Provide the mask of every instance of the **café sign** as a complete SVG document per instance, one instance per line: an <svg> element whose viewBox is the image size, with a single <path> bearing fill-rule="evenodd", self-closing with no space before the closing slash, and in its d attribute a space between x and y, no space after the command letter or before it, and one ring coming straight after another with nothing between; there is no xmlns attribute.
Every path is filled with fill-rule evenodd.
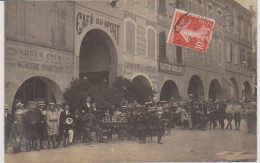
<svg viewBox="0 0 260 163"><path fill-rule="evenodd" d="M78 35L82 35L81 34L85 28L86 29L89 25L90 26L94 24L102 26L108 30L106 31L109 31L113 37L113 38L117 43L118 45L119 41L119 31L120 25L114 23L110 21L105 19L106 18L102 18L95 16L96 15L81 12L77 12L76 15L76 31Z"/></svg>

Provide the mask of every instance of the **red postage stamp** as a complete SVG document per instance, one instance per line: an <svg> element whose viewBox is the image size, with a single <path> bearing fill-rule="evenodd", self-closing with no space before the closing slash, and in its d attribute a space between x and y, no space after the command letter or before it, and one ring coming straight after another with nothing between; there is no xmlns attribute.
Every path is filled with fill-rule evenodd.
<svg viewBox="0 0 260 163"><path fill-rule="evenodd" d="M211 38L212 32L213 26L214 28L215 21L214 19L208 18L190 13L187 12L182 10L176 9L175 12L170 31L168 37L167 42L170 44L176 44L176 45L185 47L204 52L206 52Z"/></svg>

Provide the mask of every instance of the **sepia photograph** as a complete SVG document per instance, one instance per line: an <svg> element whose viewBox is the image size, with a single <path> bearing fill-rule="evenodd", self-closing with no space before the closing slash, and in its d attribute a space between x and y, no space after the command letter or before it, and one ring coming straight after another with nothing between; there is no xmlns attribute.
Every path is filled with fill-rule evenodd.
<svg viewBox="0 0 260 163"><path fill-rule="evenodd" d="M4 125L4 162L9 163L65 163L142 162L257 162L257 4L257 0L88 0L50 1L16 0L3 2L4 14L3 34L4 60L4 95L3 99Z"/></svg>

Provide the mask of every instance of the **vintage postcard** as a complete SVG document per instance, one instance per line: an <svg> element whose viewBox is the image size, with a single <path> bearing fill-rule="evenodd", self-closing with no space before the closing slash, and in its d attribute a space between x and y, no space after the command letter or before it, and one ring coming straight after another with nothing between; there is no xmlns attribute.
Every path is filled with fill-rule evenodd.
<svg viewBox="0 0 260 163"><path fill-rule="evenodd" d="M235 162L253 162L257 160L257 23L257 0L127 0L39 1L4 1L4 8L4 92L4 160L8 163L24 162L28 163L93 162Z"/></svg>

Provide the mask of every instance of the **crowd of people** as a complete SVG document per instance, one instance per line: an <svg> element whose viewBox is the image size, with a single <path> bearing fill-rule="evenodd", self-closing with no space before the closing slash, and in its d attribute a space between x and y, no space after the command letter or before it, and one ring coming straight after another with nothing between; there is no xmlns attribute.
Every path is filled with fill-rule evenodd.
<svg viewBox="0 0 260 163"><path fill-rule="evenodd" d="M22 141L25 141L27 152L34 150L38 151L42 149L51 148L58 148L62 145L66 147L73 144L82 142L89 143L93 140L92 132L95 132L97 141L101 143L104 142L103 136L105 131L118 134L119 139L137 140L141 143L145 143L156 135L158 144L162 144L161 140L163 135L167 134L171 134L171 129L175 128L195 130L200 130L204 131L208 129L216 129L219 122L219 128L223 130L227 129L232 130L234 126L238 132L240 128L241 117L245 117L247 124L248 132L256 133L256 102L232 100L217 100L201 101L195 100L191 93L187 102L177 102L172 98L168 101L160 101L156 103L152 99L143 105L138 104L137 101L129 103L125 100L118 106L113 105L105 110L98 109L89 95L81 107L75 109L71 109L69 104L60 102L47 104L43 101L28 101L25 105L20 102L16 103L13 111L5 104L5 151L9 145L13 147L14 154L21 152L21 147ZM121 122L125 125L116 125L111 127L104 127L107 122ZM228 122L225 127L224 121L226 118ZM235 126L231 125L234 118Z"/></svg>

